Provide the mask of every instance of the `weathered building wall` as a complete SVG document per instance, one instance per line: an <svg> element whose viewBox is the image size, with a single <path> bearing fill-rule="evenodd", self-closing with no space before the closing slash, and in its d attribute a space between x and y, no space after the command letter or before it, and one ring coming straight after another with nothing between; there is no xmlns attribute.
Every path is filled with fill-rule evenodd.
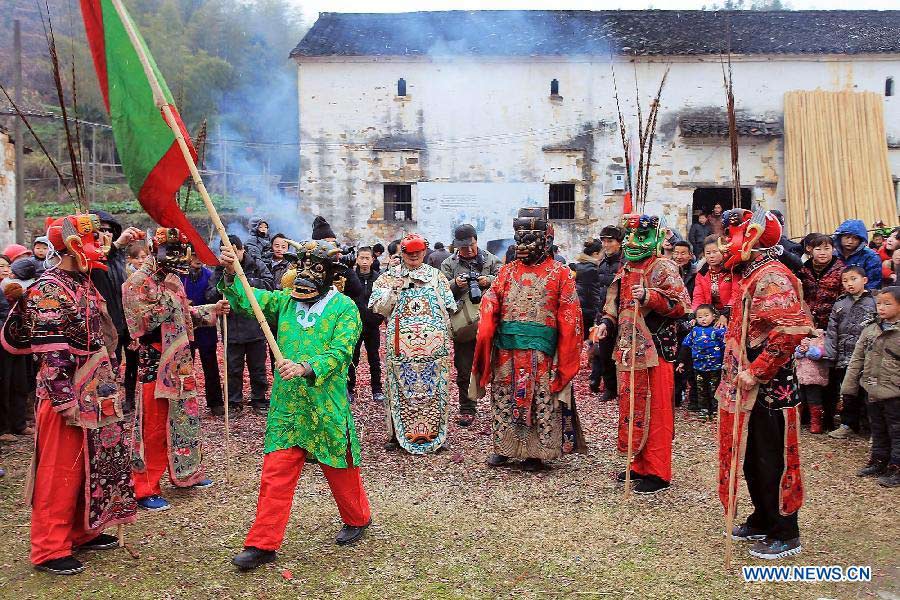
<svg viewBox="0 0 900 600"><path fill-rule="evenodd" d="M6 132L0 129L0 248L15 242L15 197L16 193L15 186L15 148Z"/></svg>
<svg viewBox="0 0 900 600"><path fill-rule="evenodd" d="M523 182L572 183L576 186L576 219L557 222L557 240L570 256L586 236L595 234L621 212L622 195L612 190L613 176L624 169L609 62L587 59L470 60L466 59L304 59L299 68L300 126L300 209L326 216L339 232L359 240L392 239L418 225L383 220L383 187L384 183L451 182ZM684 137L677 122L684 114L723 115L722 66L717 58L673 58L659 113L659 129L654 148L647 210L663 213L669 224L685 231L695 188L730 186L731 174L728 140L721 137ZM739 116L781 122L784 93L791 90L847 90L884 92L886 77L900 75L900 55L840 57L735 57L733 66L734 92ZM741 184L751 188L753 205L783 209L783 139L779 137L740 137ZM617 62L616 74L626 122L635 123L634 89L637 76L644 115L665 68L662 60L638 59L638 63ZM900 104L895 96L884 99L888 138L900 141ZM900 150L890 150L894 176L900 176ZM416 210L416 185L412 185L413 221L429 219ZM397 96L397 79L406 80L407 97ZM550 96L550 80L559 80L559 96Z"/></svg>

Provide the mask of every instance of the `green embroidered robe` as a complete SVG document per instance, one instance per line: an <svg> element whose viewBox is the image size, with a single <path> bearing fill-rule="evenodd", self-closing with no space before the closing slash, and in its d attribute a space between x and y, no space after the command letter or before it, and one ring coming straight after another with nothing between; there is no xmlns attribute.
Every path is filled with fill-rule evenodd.
<svg viewBox="0 0 900 600"><path fill-rule="evenodd" d="M285 381L275 372L265 437L265 453L299 446L307 452L307 458L337 468L360 465L360 447L347 396L347 375L354 348L361 332L361 321L356 303L334 289L324 298L310 307L291 298L288 290L267 291L254 289L255 296L268 322L277 326L277 342L285 358L298 363L305 362L311 366L315 376L295 378ZM218 288L234 310L249 317L253 317L249 301L240 282L236 280L229 286L220 280Z"/></svg>

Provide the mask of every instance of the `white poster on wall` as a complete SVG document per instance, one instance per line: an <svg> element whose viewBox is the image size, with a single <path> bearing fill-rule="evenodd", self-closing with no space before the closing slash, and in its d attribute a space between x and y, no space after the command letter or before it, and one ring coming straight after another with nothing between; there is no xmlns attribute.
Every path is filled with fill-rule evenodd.
<svg viewBox="0 0 900 600"><path fill-rule="evenodd" d="M513 239L512 222L520 207L547 206L547 186L543 183L436 183L422 182L417 184L418 199L417 214L417 231L425 235L431 244L440 241L447 245L452 244L454 227L464 223L472 224L478 233L479 246L496 254L504 252Z"/></svg>

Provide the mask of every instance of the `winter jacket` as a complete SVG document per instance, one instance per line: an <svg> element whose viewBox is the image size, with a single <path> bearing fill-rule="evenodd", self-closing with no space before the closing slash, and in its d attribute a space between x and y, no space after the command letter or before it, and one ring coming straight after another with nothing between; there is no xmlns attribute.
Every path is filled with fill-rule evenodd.
<svg viewBox="0 0 900 600"><path fill-rule="evenodd" d="M696 274L694 281L694 289L692 297L692 311L696 311L701 304L713 304L718 312L727 316L730 314L730 306L734 285L734 279L732 273L723 269L717 275L717 299L713 295L713 278L710 273L708 265L704 265Z"/></svg>
<svg viewBox="0 0 900 600"><path fill-rule="evenodd" d="M610 255L605 255L598 264L598 283L600 287L598 294L601 299L600 306L601 310L598 310L595 322L598 323L602 315L602 309L605 303L608 290L620 268L622 264L622 252ZM589 324L584 327L589 329Z"/></svg>
<svg viewBox="0 0 900 600"><path fill-rule="evenodd" d="M31 256L15 261L11 266L11 271L16 278L23 280L36 280L47 269L44 265L44 261L33 256Z"/></svg>
<svg viewBox="0 0 900 600"><path fill-rule="evenodd" d="M208 288L209 281L213 273L209 268L204 266L197 272L191 271L186 275L182 276L181 279L185 289L186 296L193 306L200 306L208 303L206 299L206 292ZM194 342L197 347L204 348L214 348L217 342L215 326L194 327Z"/></svg>
<svg viewBox="0 0 900 600"><path fill-rule="evenodd" d="M355 302L358 302L364 292L363 286L359 278L356 273L355 269L348 269L344 274L344 279L343 288L341 292Z"/></svg>
<svg viewBox="0 0 900 600"><path fill-rule="evenodd" d="M836 255L829 264L822 270L817 270L813 265L812 258L806 261L798 274L803 288L804 300L809 308L812 315L815 327L823 330L827 328L833 305L842 292L841 274L846 264Z"/></svg>
<svg viewBox="0 0 900 600"><path fill-rule="evenodd" d="M880 289L882 278L882 261L876 252L868 247L868 233L862 220L852 219L845 221L838 227L833 236L836 255L842 258L847 266L861 266L866 272L868 279L866 288L871 290ZM840 240L841 235L854 235L863 241L849 257L843 256Z"/></svg>
<svg viewBox="0 0 900 600"><path fill-rule="evenodd" d="M246 343L263 339L262 329L255 318L250 318L238 315L233 309L227 317L229 343ZM258 258L245 251L241 265L251 286L263 290L273 290L273 278L267 266ZM223 298L216 286L223 276L225 268L219 265L209 279L206 291L206 301L211 303Z"/></svg>
<svg viewBox="0 0 900 600"><path fill-rule="evenodd" d="M122 233L124 227L110 214L101 210L92 210L99 218L101 222L111 223L113 243L108 254L106 263L108 270L92 269L90 275L92 282L107 305L107 310L115 326L120 338L124 338L127 333L122 302L122 286L127 278L125 267L127 248L118 248L114 243Z"/></svg>
<svg viewBox="0 0 900 600"><path fill-rule="evenodd" d="M690 263L684 267L679 267L679 274L683 281L688 292L689 297L693 297L695 286L697 271L696 265L694 263Z"/></svg>
<svg viewBox="0 0 900 600"><path fill-rule="evenodd" d="M439 269L448 280L455 299L459 302L469 291L468 286L461 288L457 286L455 278L460 275L466 275L472 270L488 278L491 284L496 277L502 264L496 256L484 250L479 248L477 257L470 259L461 258L458 253L454 253L444 260Z"/></svg>
<svg viewBox="0 0 900 600"><path fill-rule="evenodd" d="M378 328L385 320L383 316L369 309L368 305L374 283L378 278L380 273L373 270L366 274L359 272L359 268L355 267L355 272L362 287L362 293L356 301L362 321L364 329L369 330Z"/></svg>
<svg viewBox="0 0 900 600"><path fill-rule="evenodd" d="M430 253L426 259L425 263L435 268L439 269L444 260L451 256L451 253L444 249L436 249Z"/></svg>
<svg viewBox="0 0 900 600"><path fill-rule="evenodd" d="M876 313L876 305L874 297L870 291L866 290L861 294L855 297L848 294L841 295L833 306L827 326L825 342L825 357L834 362L836 368L846 368L850 360L862 331L874 318Z"/></svg>
<svg viewBox="0 0 900 600"><path fill-rule="evenodd" d="M900 398L900 325L876 319L864 328L849 363L841 389L841 396L857 396L860 385L867 393L868 403Z"/></svg>
<svg viewBox="0 0 900 600"><path fill-rule="evenodd" d="M258 226L266 220L256 217L249 220L250 233L245 241L244 239L244 248L253 255L267 262L271 257L271 241L268 235L260 235L258 232Z"/></svg>
<svg viewBox="0 0 900 600"><path fill-rule="evenodd" d="M691 225L688 236L688 240L692 247L695 257L702 257L704 252L705 240L712 232L712 227L708 224L703 224L696 222Z"/></svg>
<svg viewBox="0 0 900 600"><path fill-rule="evenodd" d="M802 256L804 251L803 247L799 244L790 240L786 237L782 236L778 243L783 249L782 254L778 256L778 260L787 267L794 275L799 276L799 273L803 266Z"/></svg>
<svg viewBox="0 0 900 600"><path fill-rule="evenodd" d="M824 386L828 385L831 362L826 358L824 350L824 333L818 333L817 335L808 337L803 340L802 344L808 348L804 352L799 345L795 354L795 369L798 383L802 385L815 385Z"/></svg>
<svg viewBox="0 0 900 600"><path fill-rule="evenodd" d="M576 289L579 299L583 317L583 323L589 324L594 323L598 311L602 310L605 299L605 289L600 284L599 264L601 260L585 254L580 254L574 263L569 264L575 275Z"/></svg>
<svg viewBox="0 0 900 600"><path fill-rule="evenodd" d="M692 363L692 367L695 371L708 372L721 370L723 361L725 346L725 337L726 329L708 326L695 325L684 339L683 346L690 349Z"/></svg>
<svg viewBox="0 0 900 600"><path fill-rule="evenodd" d="M284 259L276 262L271 256L270 260L266 263L273 277L273 289L278 290L282 289L281 281L285 273L291 266L291 262Z"/></svg>

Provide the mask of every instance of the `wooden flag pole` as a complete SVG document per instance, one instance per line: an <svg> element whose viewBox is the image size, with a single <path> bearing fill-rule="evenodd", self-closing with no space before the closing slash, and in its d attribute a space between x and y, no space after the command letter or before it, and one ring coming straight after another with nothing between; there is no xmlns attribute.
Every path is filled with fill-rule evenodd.
<svg viewBox="0 0 900 600"><path fill-rule="evenodd" d="M228 350L228 336L227 315L220 316L222 331L224 377L223 381L224 419L224 441L225 463L225 474L224 479L227 484L228 480L230 461L230 438L229 411L228 368L227 364Z"/></svg>
<svg viewBox="0 0 900 600"><path fill-rule="evenodd" d="M732 452L730 463L726 512L726 535L725 566L726 570L731 569L733 543L732 532L736 510L737 498L736 484L737 480L738 455L740 451L740 445L738 441L740 418L744 394L738 384L738 378L736 374L735 379L735 409L732 426L732 433L731 442ZM744 367L744 359L747 334L749 305L748 301L742 301L743 308L741 337L739 374Z"/></svg>
<svg viewBox="0 0 900 600"><path fill-rule="evenodd" d="M629 501L631 493L631 466L633 458L633 428L635 397L635 380L637 329L637 321L639 306L637 299L634 299L634 313L632 327L631 351L630 358L631 362L630 369L629 410L626 463L625 476L625 499Z"/></svg>
<svg viewBox="0 0 900 600"><path fill-rule="evenodd" d="M218 214L206 189L190 150L173 113L171 106L167 101L139 36L130 17L122 4L121 0L110 0L122 21L143 68L154 97L154 101L160 109L167 124L172 131L188 167L194 183L203 201L207 211L221 239L221 244L227 249L234 252L234 248L229 241L227 231ZM239 261L235 261L233 265L236 277L241 283L255 317L259 323L263 333L277 363L284 359L268 323L263 314Z"/></svg>

